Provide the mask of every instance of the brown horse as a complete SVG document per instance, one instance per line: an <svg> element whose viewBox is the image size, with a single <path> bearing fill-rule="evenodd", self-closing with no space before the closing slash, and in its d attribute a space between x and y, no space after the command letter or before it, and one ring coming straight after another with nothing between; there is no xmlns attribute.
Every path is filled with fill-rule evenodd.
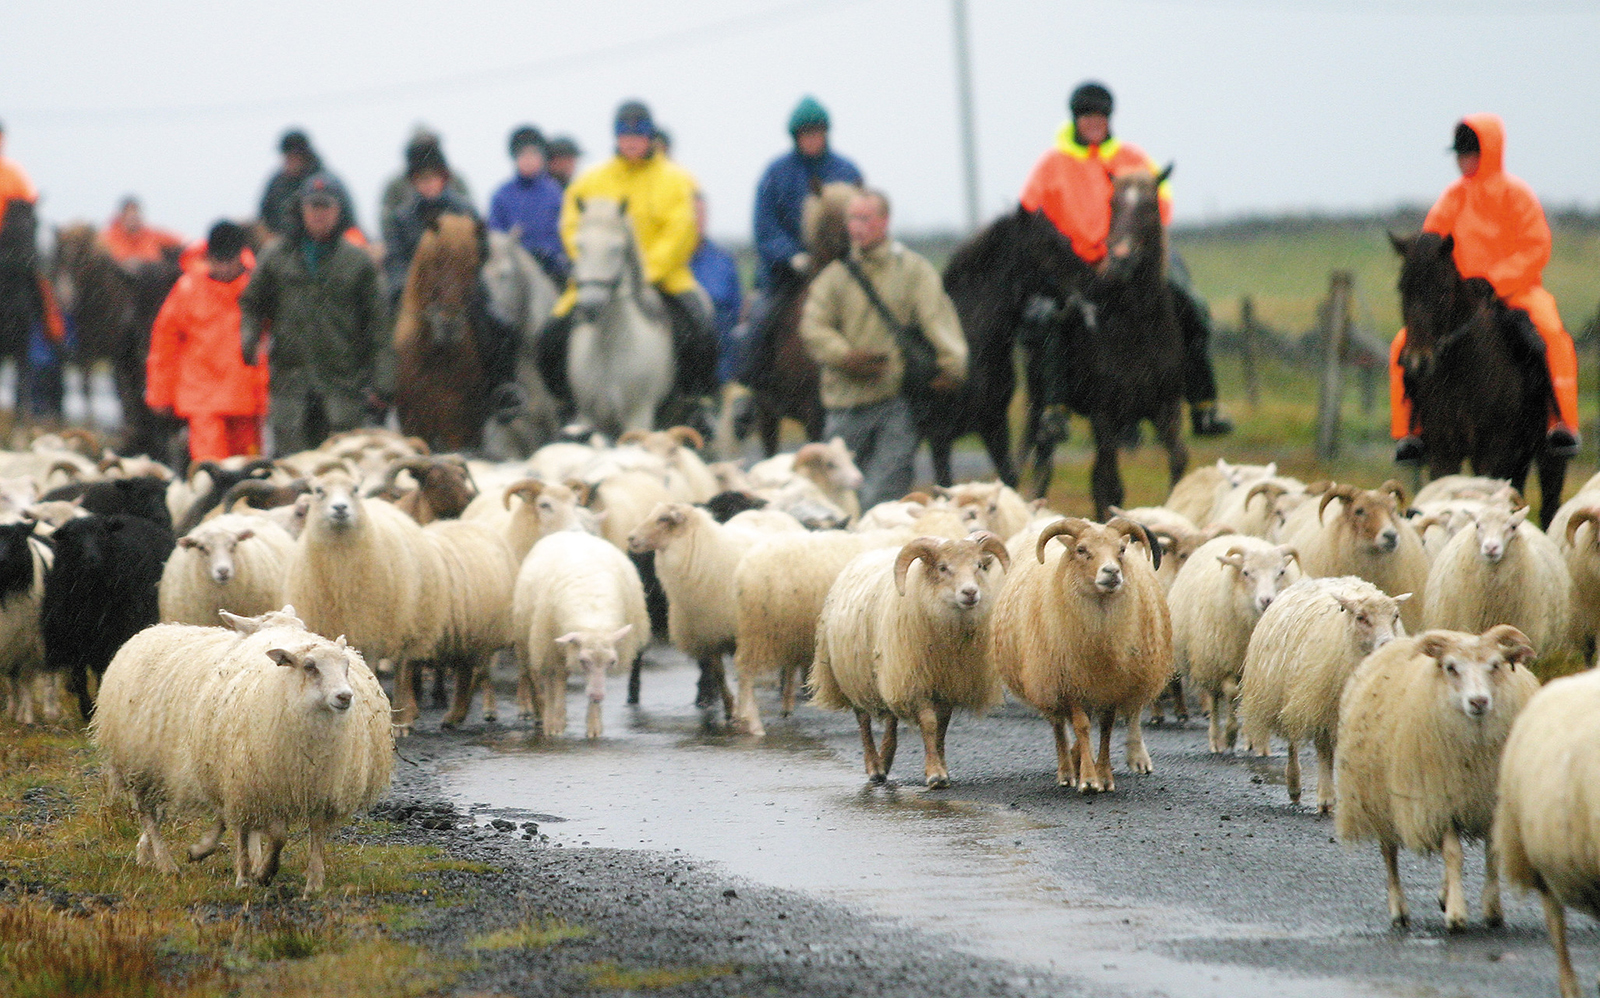
<svg viewBox="0 0 1600 998"><path fill-rule="evenodd" d="M86 369L95 360L109 360L125 426L118 450L130 454L144 453L166 461L168 442L181 424L171 419L156 416L145 404L145 366L152 324L180 271L175 258L127 269L115 262L91 225L79 223L58 230L49 274L61 311L73 319L77 342L74 359Z"/></svg>
<svg viewBox="0 0 1600 998"><path fill-rule="evenodd" d="M420 240L409 270L394 331L396 358L396 407L404 434L423 438L435 452L457 451L477 447L488 410L488 386L473 325L472 304L480 262L482 224L462 214L441 214Z"/></svg>
<svg viewBox="0 0 1600 998"><path fill-rule="evenodd" d="M849 250L849 234L844 220L849 201L859 188L839 181L818 188L807 198L803 211L802 233L811 263L799 278L774 289L764 328L756 333L757 341L768 344L770 362L752 378L752 410L766 456L777 453L780 424L784 418L795 419L804 426L808 441L821 440L825 416L819 396L819 368L807 353L799 335L800 321L810 284L827 264L843 256Z"/></svg>

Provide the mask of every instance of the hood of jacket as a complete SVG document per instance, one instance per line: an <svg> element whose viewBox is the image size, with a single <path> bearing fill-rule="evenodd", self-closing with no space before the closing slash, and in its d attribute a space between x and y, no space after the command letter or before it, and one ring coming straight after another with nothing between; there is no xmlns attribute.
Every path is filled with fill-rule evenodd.
<svg viewBox="0 0 1600 998"><path fill-rule="evenodd" d="M1490 180L1504 174L1504 125L1500 116L1490 113L1480 113L1467 116L1461 120L1478 136L1480 148L1480 160L1478 170L1470 180Z"/></svg>

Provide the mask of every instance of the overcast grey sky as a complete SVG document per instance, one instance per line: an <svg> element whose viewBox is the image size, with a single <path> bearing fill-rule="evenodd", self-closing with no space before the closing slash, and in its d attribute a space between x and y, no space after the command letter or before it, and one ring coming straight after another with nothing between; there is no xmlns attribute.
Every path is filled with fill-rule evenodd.
<svg viewBox="0 0 1600 998"><path fill-rule="evenodd" d="M0 99L8 149L41 188L46 220L105 220L123 193L139 193L152 221L197 237L215 217L252 215L286 125L305 126L325 160L353 187L363 224L372 226L379 187L400 168L402 143L418 121L434 126L480 205L509 172L505 137L522 120L578 137L590 165L609 152L610 117L620 99L642 97L674 135L676 158L698 177L711 202L713 232L746 241L754 186L764 164L788 146L783 122L802 93L814 93L834 115L833 144L894 198L897 229L959 228L964 217L949 0L698 0L694 4L627 0L462 0L457 3L289 1L225 3L15 0L8 4ZM1064 116L1064 95L1083 77L1103 78L1117 94L1116 131L1164 162L1172 159L1179 222L1267 212L1360 210L1431 201L1455 173L1445 150L1454 121L1469 111L1496 110L1508 123L1508 169L1529 181L1548 207L1600 204L1596 163L1600 147L1600 5L1593 0L1133 0L1126 2L969 0L983 217L1007 210Z"/></svg>

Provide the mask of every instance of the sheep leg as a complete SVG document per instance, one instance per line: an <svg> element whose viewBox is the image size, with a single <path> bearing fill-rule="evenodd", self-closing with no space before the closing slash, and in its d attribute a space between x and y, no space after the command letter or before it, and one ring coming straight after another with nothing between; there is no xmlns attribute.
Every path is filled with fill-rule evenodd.
<svg viewBox="0 0 1600 998"><path fill-rule="evenodd" d="M784 664L780 671L781 717L790 717L793 713L796 702L797 677L801 666L792 662Z"/></svg>
<svg viewBox="0 0 1600 998"><path fill-rule="evenodd" d="M739 726L749 734L756 737L764 737L765 732L760 717L760 712L756 697L756 665L741 651L735 658L736 670L738 674L738 691L734 714Z"/></svg>
<svg viewBox="0 0 1600 998"><path fill-rule="evenodd" d="M1105 788L1092 754L1092 737L1089 718L1082 709L1074 705L1071 710L1074 739L1074 749L1078 762L1078 777L1076 784L1081 793L1099 792Z"/></svg>
<svg viewBox="0 0 1600 998"><path fill-rule="evenodd" d="M1223 681L1222 688L1222 709L1226 711L1227 718L1223 731L1223 738L1226 749L1231 753L1237 745L1239 727L1237 711L1238 681L1230 677Z"/></svg>
<svg viewBox="0 0 1600 998"><path fill-rule="evenodd" d="M303 898L309 898L323 889L325 878L325 845L327 826L325 819L313 815L309 823L309 856Z"/></svg>
<svg viewBox="0 0 1600 998"><path fill-rule="evenodd" d="M1153 763L1146 748L1142 735L1142 709L1136 709L1126 714L1128 729L1125 750L1127 763L1130 769L1137 773L1147 774L1153 772Z"/></svg>
<svg viewBox="0 0 1600 998"><path fill-rule="evenodd" d="M201 861L214 853L219 846L223 835L226 829L226 823L224 819L219 817L213 826L202 837L200 841L188 847L188 857L191 862Z"/></svg>
<svg viewBox="0 0 1600 998"><path fill-rule="evenodd" d="M533 687L529 680L525 666L519 663L519 671L516 695L519 719L528 720L536 715L536 707L534 703Z"/></svg>
<svg viewBox="0 0 1600 998"><path fill-rule="evenodd" d="M1115 710L1107 709L1100 715L1100 733L1098 759L1097 765L1106 791L1111 791L1115 789L1111 763L1110 745L1115 718Z"/></svg>
<svg viewBox="0 0 1600 998"><path fill-rule="evenodd" d="M1386 869L1388 904L1392 927L1404 930L1409 924L1409 919L1406 902L1398 871L1398 844L1394 842L1384 842L1380 845Z"/></svg>
<svg viewBox="0 0 1600 998"><path fill-rule="evenodd" d="M1334 750L1331 738L1326 736L1318 736L1315 741L1319 769L1318 780L1318 814L1330 814L1334 808L1335 798Z"/></svg>
<svg viewBox="0 0 1600 998"><path fill-rule="evenodd" d="M431 690L431 708L436 709L443 709L448 706L446 692L446 673L448 666L443 660L433 663L433 682Z"/></svg>
<svg viewBox="0 0 1600 998"><path fill-rule="evenodd" d="M1299 805L1302 793L1301 770L1299 759L1298 742L1291 738L1288 743L1288 757L1285 769L1285 776L1288 793L1292 804ZM1321 789L1319 784L1319 794Z"/></svg>
<svg viewBox="0 0 1600 998"><path fill-rule="evenodd" d="M286 824L282 821L273 821L264 834L266 839L260 859L256 866L254 878L256 883L264 886L270 884L280 869L281 854L284 847L287 833Z"/></svg>
<svg viewBox="0 0 1600 998"><path fill-rule="evenodd" d="M886 717L884 734L879 746L878 754L885 779L892 766L897 747L899 718L891 713Z"/></svg>
<svg viewBox="0 0 1600 998"><path fill-rule="evenodd" d="M949 707L943 705L937 706L931 703L923 703L918 710L917 721L924 741L926 785L931 788L944 788L949 786L949 777L943 756L943 742L951 711Z"/></svg>
<svg viewBox="0 0 1600 998"><path fill-rule="evenodd" d="M1189 715L1182 682L1181 674L1174 673L1168 685L1167 690L1171 695L1174 706L1174 717L1177 722L1183 723L1189 721Z"/></svg>
<svg viewBox="0 0 1600 998"><path fill-rule="evenodd" d="M865 769L870 781L874 783L884 783L886 774L878 755L876 744L872 731L872 718L867 712L857 710L856 714L863 747Z"/></svg>
<svg viewBox="0 0 1600 998"><path fill-rule="evenodd" d="M473 674L473 690L482 689L482 720L488 724L495 724L498 719L497 698L493 683L493 670L495 662L503 655L510 654L509 648L503 647L495 650L489 657L481 659Z"/></svg>
<svg viewBox="0 0 1600 998"><path fill-rule="evenodd" d="M1467 921L1467 909L1462 882L1463 849L1458 832L1453 826L1444 832L1442 847L1444 863L1444 878L1441 905L1445 912L1446 929L1456 933L1465 929Z"/></svg>
<svg viewBox="0 0 1600 998"><path fill-rule="evenodd" d="M415 676L415 663L409 659L402 659L396 664L395 679L395 701L394 710L396 734L402 737L409 734L418 714L418 708L415 689L413 683Z"/></svg>
<svg viewBox="0 0 1600 998"><path fill-rule="evenodd" d="M626 703L630 705L637 705L640 701L641 672L643 656L642 652L636 655L629 675L628 692Z"/></svg>
<svg viewBox="0 0 1600 998"><path fill-rule="evenodd" d="M558 737L565 733L567 721L566 686L567 679L566 670L562 668L548 669L543 672L544 689L543 720L542 726L545 737Z"/></svg>
<svg viewBox="0 0 1600 998"><path fill-rule="evenodd" d="M1065 727L1066 719L1062 717L1052 717L1050 721L1054 736L1058 761L1057 778L1058 786L1077 786L1077 766L1076 755L1068 742Z"/></svg>
<svg viewBox="0 0 1600 998"><path fill-rule="evenodd" d="M441 721L441 727L445 729L454 729L464 722L469 710L474 686L474 680L479 664L472 656L460 656L441 660L436 665L440 675L450 671L454 674L455 682L454 698L449 711Z"/></svg>
<svg viewBox="0 0 1600 998"><path fill-rule="evenodd" d="M1492 927L1500 927L1504 923L1499 876L1498 850L1492 833L1485 841L1485 880L1481 897L1481 901L1485 925Z"/></svg>
<svg viewBox="0 0 1600 998"><path fill-rule="evenodd" d="M141 802L138 809L138 815L141 828L141 835L136 851L136 861L141 865L152 865L162 872L174 875L178 873L178 868L169 851L159 828L159 816L154 807Z"/></svg>
<svg viewBox="0 0 1600 998"><path fill-rule="evenodd" d="M234 825L234 850L235 886L240 889L250 886L253 863L252 856L252 834L244 825Z"/></svg>
<svg viewBox="0 0 1600 998"><path fill-rule="evenodd" d="M1565 916L1563 903L1546 890L1539 892L1543 904L1547 930L1557 961L1560 993L1563 998L1580 998L1581 990L1571 962L1568 946Z"/></svg>

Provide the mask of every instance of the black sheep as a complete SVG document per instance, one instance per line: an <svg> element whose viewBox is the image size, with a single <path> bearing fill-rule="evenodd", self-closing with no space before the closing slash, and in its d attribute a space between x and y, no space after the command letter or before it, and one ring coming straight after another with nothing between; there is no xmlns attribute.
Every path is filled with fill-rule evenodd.
<svg viewBox="0 0 1600 998"><path fill-rule="evenodd" d="M169 528L138 516L120 513L74 518L53 533L55 561L46 577L40 624L45 646L45 670L68 673L68 686L78 700L83 719L88 720L94 708L88 689L88 673L102 674L119 647L136 632L159 621L158 588L164 565L175 545L175 537Z"/></svg>
<svg viewBox="0 0 1600 998"><path fill-rule="evenodd" d="M142 518L170 531L173 523L166 502L167 483L151 477L120 478L84 483L74 483L53 489L42 497L42 501L69 501L82 497L81 505L88 512L101 515L125 514Z"/></svg>

